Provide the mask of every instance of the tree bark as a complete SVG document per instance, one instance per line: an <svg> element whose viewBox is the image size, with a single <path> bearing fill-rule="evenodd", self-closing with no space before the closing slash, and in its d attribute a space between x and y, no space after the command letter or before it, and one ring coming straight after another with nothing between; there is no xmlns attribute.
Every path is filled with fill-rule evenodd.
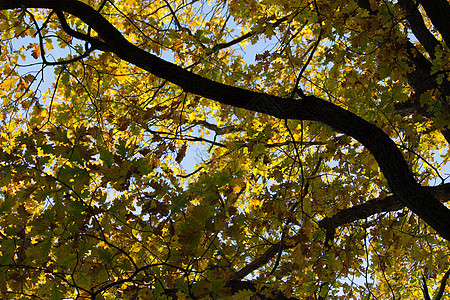
<svg viewBox="0 0 450 300"><path fill-rule="evenodd" d="M391 212L403 209L405 207L395 195L391 195L382 199L376 198L377 199L372 199L364 203L340 211L331 217L327 217L320 221L319 222L319 226L324 229L334 231L337 227L354 222L355 221L365 219L378 213ZM429 187L423 187L427 190L443 203L450 201L450 183Z"/></svg>
<svg viewBox="0 0 450 300"><path fill-rule="evenodd" d="M122 59L143 69L182 88L187 92L199 95L212 100L225 104L271 115L277 118L318 121L328 125L337 130L343 132L361 142L374 156L387 180L391 190L400 200L404 204L438 232L444 238L450 241L450 211L429 192L418 184L410 171L401 153L393 141L379 128L345 109L314 96L305 97L300 100L277 97L219 83L200 76L171 63L143 50L127 41L115 27L111 24L98 12L86 4L75 0L0 0L0 9L43 8L59 10L76 16L97 32L105 45L104 49L108 49Z"/></svg>
<svg viewBox="0 0 450 300"><path fill-rule="evenodd" d="M450 15L450 5L448 0L423 0L419 2L423 7L427 15L435 27L439 32L443 38L448 47L450 47L450 27L448 19Z"/></svg>

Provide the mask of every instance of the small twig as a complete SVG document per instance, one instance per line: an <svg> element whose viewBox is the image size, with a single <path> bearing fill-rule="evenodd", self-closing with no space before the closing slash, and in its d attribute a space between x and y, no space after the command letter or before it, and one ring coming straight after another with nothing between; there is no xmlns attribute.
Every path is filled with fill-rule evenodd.
<svg viewBox="0 0 450 300"><path fill-rule="evenodd" d="M404 149L410 152L416 156L421 160L424 162L435 171L436 175L441 179L441 184L444 184L445 182L445 180L441 175L438 169L430 163L421 155L408 147L401 145L399 145L399 147Z"/></svg>
<svg viewBox="0 0 450 300"><path fill-rule="evenodd" d="M306 62L303 66L296 80L296 82L294 86L294 88L291 94L290 99L292 99L294 98L296 93L298 93L301 98L305 97L304 96L303 92L299 87L300 82L301 78L302 77L304 72L312 59L313 56L321 40L323 29L321 29L319 33L319 35L315 44L314 45ZM302 93L300 94L299 94L299 90Z"/></svg>
<svg viewBox="0 0 450 300"><path fill-rule="evenodd" d="M209 55L219 50L230 47L243 41L246 39L251 37L258 33L260 31L256 31L252 30L252 31L246 33L241 36L234 39L228 42L217 44L212 47L209 51ZM277 27L281 24L289 19L290 15L287 15L277 20L273 23L269 24L274 28ZM265 29L269 25L267 25L263 28Z"/></svg>
<svg viewBox="0 0 450 300"><path fill-rule="evenodd" d="M25 14L26 12L30 17L33 23L36 28L38 36L39 41L40 55L45 65L47 62L45 56L45 50L43 42L43 38L41 32L41 27L40 29L35 18L34 19L34 15L27 10L25 10Z"/></svg>

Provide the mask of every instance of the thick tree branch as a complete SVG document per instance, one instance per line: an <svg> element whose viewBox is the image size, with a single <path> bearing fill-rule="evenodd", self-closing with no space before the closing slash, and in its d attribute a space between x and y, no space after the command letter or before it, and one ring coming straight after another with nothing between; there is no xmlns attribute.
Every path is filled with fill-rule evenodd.
<svg viewBox="0 0 450 300"><path fill-rule="evenodd" d="M450 95L450 84L445 78L440 86L436 81L436 77L431 74L432 65L416 48L412 43L408 42L407 45L407 51L410 61L414 66L413 70L408 73L408 83L413 88L414 93L409 101L404 103L396 103L395 108L401 113L403 111L412 114L417 112L428 118L433 118L435 111L427 105L423 105L420 101L420 96L424 93L430 90L439 89L442 94L439 100L444 108L448 106L445 97ZM442 128L441 132L450 144L450 130L447 128Z"/></svg>
<svg viewBox="0 0 450 300"><path fill-rule="evenodd" d="M408 73L408 81L414 92L409 102L399 103L395 104L396 110L401 114L413 114L418 113L429 118L434 117L433 108L427 105L423 106L420 102L420 96L428 90L439 89L442 95L440 100L443 106L447 106L445 97L450 95L450 85L445 78L440 86L436 81L437 74L431 74L431 70L432 64L423 54L418 51L412 43L408 42L407 47L410 62L414 67L412 71ZM418 40L429 54L431 58L435 58L435 51L437 46L442 44L436 38L428 29L425 24L421 14L418 9L416 4L410 0L400 0L399 3L406 13L406 17L411 29ZM358 6L369 11L372 16L379 13L371 9L369 0L358 0ZM450 130L442 127L441 132L450 144Z"/></svg>
<svg viewBox="0 0 450 300"><path fill-rule="evenodd" d="M333 236L336 228L345 224L351 223L357 220L365 219L378 213L396 211L404 208L405 207L396 196L388 196L382 199L373 199L362 204L340 211L336 214L334 216L325 218L319 222L319 226L327 231L327 235ZM281 241L271 246L259 257L235 273L231 280L243 280L247 275L263 266L272 260L280 250L283 251L283 250L295 247L298 243L299 236L294 236L289 238L290 242L285 244ZM450 183L442 185L424 188L428 190L437 198L442 202L450 202ZM441 288L444 281L444 288L447 278L450 274L450 270L449 270L441 283Z"/></svg>
<svg viewBox="0 0 450 300"><path fill-rule="evenodd" d="M437 74L432 74L432 64L424 55L420 53L414 45L409 41L406 46L407 48L407 53L411 63L416 67L408 75L408 79L409 83L419 97L424 91L435 89L439 89L445 95L450 95L450 85L448 81L444 80L441 85L438 85L436 81Z"/></svg>
<svg viewBox="0 0 450 300"><path fill-rule="evenodd" d="M434 300L440 300L442 297L444 293L446 285L447 285L447 281L450 275L450 268L444 275L442 279L441 280L440 284L439 289L434 298Z"/></svg>
<svg viewBox="0 0 450 300"><path fill-rule="evenodd" d="M83 33L74 30L70 27L65 18L64 14L59 10L55 10L56 14L64 31L69 35L78 39L83 40L89 43L96 49L97 49L108 52L109 50L106 44L101 41Z"/></svg>
<svg viewBox="0 0 450 300"><path fill-rule="evenodd" d="M450 5L448 0L422 0L420 2L424 9L427 15L435 27L439 32L443 38L446 44L450 47L450 26L448 20L450 13Z"/></svg>
<svg viewBox="0 0 450 300"><path fill-rule="evenodd" d="M108 49L122 59L143 69L148 71L154 75L167 80L183 88L185 92L196 94L225 104L271 115L277 118L318 121L326 124L339 131L343 132L361 142L374 156L387 180L391 190L400 200L404 204L438 232L442 237L450 241L450 211L429 192L418 184L409 169L401 153L395 144L381 129L346 110L322 99L313 96L309 96L299 100L277 97L215 82L177 66L145 51L127 41L118 30L99 13L87 4L74 0L0 0L0 9L37 8L44 8L60 10L78 17L97 32L100 38L108 45Z"/></svg>
<svg viewBox="0 0 450 300"><path fill-rule="evenodd" d="M413 33L429 54L433 59L435 56L435 52L436 46L440 45L439 41L435 38L433 34L428 30L420 13L415 3L411 0L400 0L399 3L406 12L406 17L411 28Z"/></svg>
<svg viewBox="0 0 450 300"><path fill-rule="evenodd" d="M254 271L268 263L275 255L279 253L280 249L282 250L290 248L295 247L297 243L290 243L288 247L287 244L281 241L271 246L259 257L235 273L231 280L240 280L244 278L249 274Z"/></svg>
<svg viewBox="0 0 450 300"><path fill-rule="evenodd" d="M391 195L382 199L376 198L359 205L340 211L331 217L327 217L319 222L319 226L324 229L334 231L336 228L345 224L351 223L357 220L365 219L378 213L396 211L405 207L395 195ZM450 202L450 183L431 187L424 187L433 195L442 202Z"/></svg>
<svg viewBox="0 0 450 300"><path fill-rule="evenodd" d="M204 120L200 120L192 122L192 124L197 125L201 125L210 130L214 131L217 135L221 135L243 131L243 128L235 126L236 125L230 125L222 127L220 127L212 123L210 123Z"/></svg>
<svg viewBox="0 0 450 300"><path fill-rule="evenodd" d="M254 283L250 281L249 281L232 280L227 283L227 287L231 288L231 290L232 294L236 294L238 292L242 290L249 290L255 292L257 291L257 284ZM275 291L274 293L273 291L269 297L266 293L256 293L257 298L256 299L266 300L270 299L283 300L296 300L299 298L289 297L289 298L283 295L284 294L280 291Z"/></svg>

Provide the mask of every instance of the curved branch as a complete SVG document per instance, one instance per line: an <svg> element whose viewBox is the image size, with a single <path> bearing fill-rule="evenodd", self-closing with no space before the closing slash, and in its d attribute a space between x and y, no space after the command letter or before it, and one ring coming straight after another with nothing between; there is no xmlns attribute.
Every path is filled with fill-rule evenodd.
<svg viewBox="0 0 450 300"><path fill-rule="evenodd" d="M450 28L448 20L450 13L450 3L446 0L423 0L419 1L433 24L439 32L443 38L446 44L450 47Z"/></svg>
<svg viewBox="0 0 450 300"><path fill-rule="evenodd" d="M266 264L277 254L281 251L281 252L285 249L294 247L296 244L288 246L282 241L274 244L270 247L259 257L238 271L234 274L230 281L236 280L240 280L244 278L249 274L254 271Z"/></svg>
<svg viewBox="0 0 450 300"><path fill-rule="evenodd" d="M443 95L438 99L444 107L448 107L445 97L450 95L450 84L446 79L439 85L436 80L436 76L432 76L432 64L424 55L420 53L412 43L408 42L406 46L407 48L407 53L411 63L414 65L414 69L408 73L408 83L413 88L414 93L409 101L404 103L397 103L394 105L396 109L407 109L412 110L413 113L418 112L422 115L428 118L434 117L435 111L427 105L423 105L420 101L420 96L428 90L439 89ZM439 129L449 143L450 143L450 129L446 128Z"/></svg>
<svg viewBox="0 0 450 300"><path fill-rule="evenodd" d="M69 35L81 40L83 40L91 44L95 49L91 50L92 51L87 52L88 54L94 50L97 49L107 52L109 52L110 51L105 43L90 36L72 29L67 22L65 17L62 11L58 10L55 10L56 14L64 31Z"/></svg>
<svg viewBox="0 0 450 300"><path fill-rule="evenodd" d="M115 53L118 57L147 71L160 78L165 79L183 88L185 92L193 93L218 102L229 105L271 115L280 119L289 119L319 121L354 138L366 147L374 156L387 180L391 190L400 200L404 204L438 232L444 238L450 241L450 211L429 192L416 182L396 144L378 127L364 120L351 112L315 96L310 96L297 100L273 96L215 82L177 66L139 48L126 40L119 31L98 12L88 5L75 0L0 0L0 9L15 9L24 7L35 8L45 8L59 10L69 13L79 18L95 30L111 52Z"/></svg>
<svg viewBox="0 0 450 300"><path fill-rule="evenodd" d="M253 30L238 37L228 42L217 44L212 47L208 52L213 53L219 50L227 48L239 43L245 40L246 39L251 37L260 32L264 32L265 29L269 26L273 28L277 27L281 24L286 21L290 18L290 14L279 19L272 23L268 23L260 29L257 31Z"/></svg>
<svg viewBox="0 0 450 300"><path fill-rule="evenodd" d="M326 230L327 237L329 235L329 240L331 241L337 227L353 222L357 220L365 219L373 215L378 213L396 211L405 207L399 200L397 197L392 195L381 199L373 199L362 204L340 211L331 217L327 217L320 221L319 222L319 227ZM231 280L239 280L244 279L247 275L263 266L273 259L278 252L295 247L299 242L300 235L289 237L290 243L284 243L281 241L271 246L259 257L235 273ZM442 202L450 202L450 183L429 187L423 187L426 189ZM450 268L445 274L441 282L440 290L444 288L447 280L450 275ZM440 291L437 295L443 295ZM435 297L435 300L439 300L440 298Z"/></svg>
<svg viewBox="0 0 450 300"><path fill-rule="evenodd" d="M391 195L382 199L376 198L359 205L354 206L344 210L341 210L331 217L327 217L320 221L319 222L319 226L325 230L334 232L337 227L353 222L357 220L365 219L378 213L397 211L405 207L395 195ZM423 187L427 190L442 202L444 203L450 201L450 183L431 187Z"/></svg>
<svg viewBox="0 0 450 300"><path fill-rule="evenodd" d="M425 277L422 273L422 290L424 298L424 300L431 300L428 289L428 286L427 286Z"/></svg>
<svg viewBox="0 0 450 300"><path fill-rule="evenodd" d="M260 286L258 287L256 283L249 281L233 280L227 281L226 287L230 288L233 295L243 290L247 290L251 291L255 293L254 295L256 299L261 299L292 300L298 300L298 298L292 297L287 297L283 295L282 291L278 290L272 291L272 295L268 295L264 293L265 287L261 288ZM262 292L258 292L259 289Z"/></svg>
<svg viewBox="0 0 450 300"><path fill-rule="evenodd" d="M413 33L419 41L425 48L428 53L429 53L430 57L435 58L435 52L436 46L440 45L439 41L438 41L428 29L425 24L423 19L415 3L411 0L400 0L399 3L406 12L406 17L411 28Z"/></svg>
<svg viewBox="0 0 450 300"><path fill-rule="evenodd" d="M449 278L450 274L450 268L444 275L442 279L441 280L438 292L437 293L434 298L434 300L440 300L442 297L444 293L448 278Z"/></svg>

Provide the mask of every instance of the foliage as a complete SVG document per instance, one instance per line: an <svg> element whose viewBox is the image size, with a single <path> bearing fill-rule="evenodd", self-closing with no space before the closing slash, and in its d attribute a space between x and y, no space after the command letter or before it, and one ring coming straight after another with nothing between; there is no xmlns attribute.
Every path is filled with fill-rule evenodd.
<svg viewBox="0 0 450 300"><path fill-rule="evenodd" d="M449 160L449 30L440 24L450 10L447 0L430 0L431 5L441 5L440 13L409 0L395 1L353 0L265 0L195 1L167 0L85 1L86 11L77 10L77 0L19 1L14 4L1 0L0 5L1 28L0 201L0 293L2 299L120 299L213 298L288 297L303 299L419 299L424 281L432 294L445 285L450 265L448 234L423 221L401 192L411 183L401 175L404 163L414 180L413 187L446 202L450 193L442 171ZM285 111L294 114L301 110L288 103L306 103L322 99L352 114L336 116L325 113L322 121L315 117L283 118ZM402 151L400 159L371 132L360 134L357 127L345 132L323 124L349 124L357 116L381 129ZM148 52L182 67L163 71ZM245 102L248 90L266 95L254 104ZM108 24L141 51L123 46ZM229 86L240 88L225 93L221 90ZM320 101L308 111L321 110ZM190 85L190 80L211 80ZM382 155L393 158L394 164L384 160ZM428 188L415 187L415 182Z"/></svg>

